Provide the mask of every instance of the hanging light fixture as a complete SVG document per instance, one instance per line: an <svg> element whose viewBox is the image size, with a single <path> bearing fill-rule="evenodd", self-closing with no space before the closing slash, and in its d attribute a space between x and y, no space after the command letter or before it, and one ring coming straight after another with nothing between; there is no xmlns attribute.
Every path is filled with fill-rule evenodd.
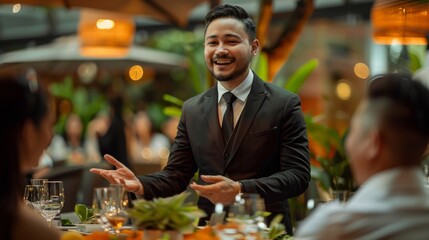
<svg viewBox="0 0 429 240"><path fill-rule="evenodd" d="M116 13L103 11L89 10L81 10L79 26L79 37L81 45L80 51L81 55L93 57L124 57L128 52L129 47L132 43L134 38L135 28L134 20L132 16Z"/></svg>
<svg viewBox="0 0 429 240"><path fill-rule="evenodd" d="M425 0L376 0L373 5L371 12L371 17L373 32L373 40L379 44L390 44L394 43L401 44L412 44L423 45L427 44L427 36L429 33L429 1Z"/></svg>

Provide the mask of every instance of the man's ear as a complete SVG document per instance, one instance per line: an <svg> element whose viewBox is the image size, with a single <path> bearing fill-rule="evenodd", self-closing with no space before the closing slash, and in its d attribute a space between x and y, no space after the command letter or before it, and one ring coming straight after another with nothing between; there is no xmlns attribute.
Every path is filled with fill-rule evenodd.
<svg viewBox="0 0 429 240"><path fill-rule="evenodd" d="M255 55L256 55L257 52L260 47L260 43L258 39L257 39L253 40L253 41L251 45L252 47L252 54Z"/></svg>
<svg viewBox="0 0 429 240"><path fill-rule="evenodd" d="M376 129L369 134L369 141L367 153L369 159L374 160L372 159L377 159L380 154L381 154L383 146L383 138L381 132L377 129Z"/></svg>

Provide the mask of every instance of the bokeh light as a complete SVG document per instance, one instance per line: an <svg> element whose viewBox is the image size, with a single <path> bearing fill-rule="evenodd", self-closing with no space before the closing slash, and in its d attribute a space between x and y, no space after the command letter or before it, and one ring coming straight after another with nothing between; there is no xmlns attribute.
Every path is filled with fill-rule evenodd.
<svg viewBox="0 0 429 240"><path fill-rule="evenodd" d="M343 79L339 80L336 86L336 96L340 99L345 101L350 99L352 91L349 82Z"/></svg>
<svg viewBox="0 0 429 240"><path fill-rule="evenodd" d="M370 74L369 67L364 63L356 63L354 67L354 72L356 76L362 79L366 79L368 78Z"/></svg>
<svg viewBox="0 0 429 240"><path fill-rule="evenodd" d="M98 19L96 23L97 28L100 29L113 29L115 25L115 22L113 20L107 19Z"/></svg>
<svg viewBox="0 0 429 240"><path fill-rule="evenodd" d="M128 74L129 74L130 79L134 81L140 81L143 76L144 72L143 68L139 65L135 65L131 67Z"/></svg>
<svg viewBox="0 0 429 240"><path fill-rule="evenodd" d="M21 4L17 3L19 4L14 4L12 8L12 12L15 13L16 13L20 12L21 8Z"/></svg>

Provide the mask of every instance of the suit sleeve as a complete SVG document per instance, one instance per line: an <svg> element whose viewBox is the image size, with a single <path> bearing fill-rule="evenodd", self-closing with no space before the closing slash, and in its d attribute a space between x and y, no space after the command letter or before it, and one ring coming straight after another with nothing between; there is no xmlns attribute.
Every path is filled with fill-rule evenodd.
<svg viewBox="0 0 429 240"><path fill-rule="evenodd" d="M138 177L142 183L144 188L144 199L151 199L155 197L168 197L182 192L186 189L195 173L198 169L194 160L187 132L186 119L186 109L187 103L185 103L182 109L182 113L177 130L177 135L172 146L167 166L161 171L156 173Z"/></svg>

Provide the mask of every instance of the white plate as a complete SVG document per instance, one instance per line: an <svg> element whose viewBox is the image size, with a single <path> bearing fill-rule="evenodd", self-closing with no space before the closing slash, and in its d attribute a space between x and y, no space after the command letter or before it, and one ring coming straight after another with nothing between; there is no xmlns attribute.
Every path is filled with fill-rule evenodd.
<svg viewBox="0 0 429 240"><path fill-rule="evenodd" d="M103 231L102 225L100 224L76 224L77 228L78 231L81 232L86 233L90 233L98 231Z"/></svg>

